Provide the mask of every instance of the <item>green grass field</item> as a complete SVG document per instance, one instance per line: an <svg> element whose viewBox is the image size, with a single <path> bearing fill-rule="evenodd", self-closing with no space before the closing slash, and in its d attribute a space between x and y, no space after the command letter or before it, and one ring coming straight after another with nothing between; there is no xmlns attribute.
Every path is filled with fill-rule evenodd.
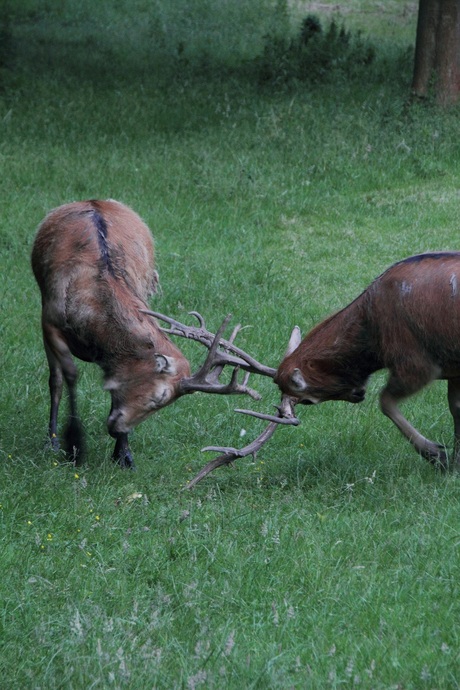
<svg viewBox="0 0 460 690"><path fill-rule="evenodd" d="M267 365L278 365L294 323L305 333L315 322L346 304L391 263L415 252L459 248L459 112L409 101L416 4L353 0L337 12L337 3L275 3L98 2L28 3L10 7L0 59L1 368L0 413L0 686L2 690L122 688L280 688L450 689L460 687L460 579L459 476L438 474L415 453L377 406L384 373L374 376L362 406L332 403L300 410L301 427L279 430L258 455L217 470L190 492L180 490L212 455L199 453L204 445L243 445L261 432L264 423L234 414L235 406L270 411L280 398L271 380L251 381L264 397L261 402L195 394L160 412L135 430L131 444L139 471L125 473L111 463L112 441L105 432L109 401L96 366L80 363L79 402L88 440L89 462L76 469L45 448L48 407L47 368L40 333L40 298L28 262L36 226L51 208L74 199L113 197L130 205L149 223L155 238L162 291L151 307L184 320L191 309L200 311L214 330L227 313L247 327L237 338L242 346ZM312 10L326 27L332 17L353 35L341 54L340 40L304 75L291 72L293 58L281 41ZM440 381L403 406L408 417L429 437L451 446L453 433L444 383ZM198 344L179 342L195 369L205 356ZM359 41L373 45L374 60L358 64Z"/></svg>

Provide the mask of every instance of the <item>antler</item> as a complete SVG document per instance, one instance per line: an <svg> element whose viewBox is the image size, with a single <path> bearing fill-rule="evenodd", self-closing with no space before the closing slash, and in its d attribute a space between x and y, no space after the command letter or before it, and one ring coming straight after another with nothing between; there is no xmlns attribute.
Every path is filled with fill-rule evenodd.
<svg viewBox="0 0 460 690"><path fill-rule="evenodd" d="M171 325L169 328L159 328L168 335L173 335L192 339L201 343L209 349L207 357L203 365L193 376L181 379L179 383L179 396L197 391L221 394L246 394L259 401L260 395L247 385L250 373L257 373L274 378L276 370L260 363L243 350L234 345L234 340L237 334L241 329L240 325L236 326L229 340L222 338L232 315L227 316L215 335L207 330L204 319L200 313L194 311L189 313L197 318L200 327L188 326L172 318L157 312L142 309L141 312L162 320ZM234 367L229 384L220 383L219 378L226 364ZM237 382L240 368L246 372L241 383Z"/></svg>
<svg viewBox="0 0 460 690"><path fill-rule="evenodd" d="M295 416L294 411L295 400L289 396L283 394L281 404L273 406L278 410L278 415L272 415L264 413L260 413L252 410L242 409L235 409L236 412L262 419L278 424L291 425L296 426L300 424L300 420Z"/></svg>
<svg viewBox="0 0 460 690"><path fill-rule="evenodd" d="M242 369L251 373L255 373L273 378L277 370L262 364L256 360L250 355L240 348L234 345L231 337L228 341L220 337L223 333L232 315L228 315L222 325L218 332L219 336L215 354L215 366L228 364L234 367L238 366ZM170 336L172 335L194 340L204 345L210 350L217 337L218 336L207 330L203 316L199 312L193 311L189 312L189 315L194 316L199 321L199 326L188 326L172 318L157 312L142 309L141 312L154 317L169 324L169 328L159 327L163 332ZM237 332L241 330L241 326L237 326ZM224 351L218 350L219 344Z"/></svg>
<svg viewBox="0 0 460 690"><path fill-rule="evenodd" d="M236 409L234 411L272 422L276 424L284 424L297 426L301 422L295 417L294 410L295 400L289 396L283 394L280 406L274 406L278 411L278 415L271 415L250 410L244 409ZM292 331L284 357L289 356L298 346L301 340L301 335L299 327L295 326Z"/></svg>
<svg viewBox="0 0 460 690"><path fill-rule="evenodd" d="M202 449L202 452L212 451L223 453L203 467L193 479L189 481L185 488L190 489L198 483L215 469L223 465L228 465L237 459L251 455L254 457L260 449L273 435L279 424L284 424L297 425L301 422L294 415L294 403L293 399L285 395L282 399L281 404L278 408L278 416L265 416L245 410L234 410L236 411L271 420L265 429L256 439L246 446L240 449L231 447L209 446Z"/></svg>

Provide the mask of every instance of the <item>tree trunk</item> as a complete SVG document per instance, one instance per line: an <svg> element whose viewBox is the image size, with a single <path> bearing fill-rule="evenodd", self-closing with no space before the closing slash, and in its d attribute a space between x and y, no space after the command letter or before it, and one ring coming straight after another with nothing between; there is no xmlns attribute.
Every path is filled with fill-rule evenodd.
<svg viewBox="0 0 460 690"><path fill-rule="evenodd" d="M412 91L414 95L422 98L428 96L432 87L438 102L444 106L450 105L456 102L460 96L460 0L419 0L419 5Z"/></svg>
<svg viewBox="0 0 460 690"><path fill-rule="evenodd" d="M428 92L434 65L434 61L436 41L438 8L438 4L437 0L420 0L417 25L416 41L412 90L415 95L422 98L427 96Z"/></svg>
<svg viewBox="0 0 460 690"><path fill-rule="evenodd" d="M437 76L437 98L441 105L449 105L457 101L460 95L460 0L440 0L442 8L439 19L436 46L436 59L435 68Z"/></svg>

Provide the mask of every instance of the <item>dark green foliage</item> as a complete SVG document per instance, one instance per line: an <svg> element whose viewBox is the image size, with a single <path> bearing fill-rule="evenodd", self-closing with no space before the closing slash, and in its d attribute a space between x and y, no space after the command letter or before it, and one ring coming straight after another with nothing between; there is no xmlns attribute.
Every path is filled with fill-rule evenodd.
<svg viewBox="0 0 460 690"><path fill-rule="evenodd" d="M5 88L10 76L10 71L13 65L14 50L13 47L13 40L10 11L8 5L4 4L0 6L0 89Z"/></svg>
<svg viewBox="0 0 460 690"><path fill-rule="evenodd" d="M295 38L272 36L266 36L263 55L255 60L259 73L259 77L262 82L288 82L293 80L310 83L321 83L332 80L353 78L363 74L365 70L373 63L376 56L376 48L369 40L365 40L360 33L346 30L344 25L340 26L332 19L324 30L319 18L309 14L303 21L300 30Z"/></svg>

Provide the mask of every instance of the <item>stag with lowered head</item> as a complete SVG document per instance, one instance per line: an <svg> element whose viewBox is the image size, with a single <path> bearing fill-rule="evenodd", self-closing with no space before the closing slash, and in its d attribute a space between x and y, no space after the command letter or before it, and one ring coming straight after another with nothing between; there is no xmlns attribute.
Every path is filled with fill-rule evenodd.
<svg viewBox="0 0 460 690"><path fill-rule="evenodd" d="M293 401L308 405L333 400L342 400L358 404L364 399L368 377L379 369L388 369L388 380L380 395L381 411L390 418L419 454L435 465L446 467L447 457L444 447L428 439L412 426L398 408L400 403L436 379L447 379L448 404L454 422L455 464L460 467L460 252L437 252L412 256L393 265L382 274L348 306L325 320L311 330L294 351L283 359L274 378L284 395L292 396Z"/></svg>
<svg viewBox="0 0 460 690"><path fill-rule="evenodd" d="M107 421L109 434L115 439L113 457L122 467L134 467L133 458L128 442L128 432L150 415L184 395L197 391L222 394L242 393L257 398L258 394L246 385L250 372L273 376L276 370L265 367L222 337L228 322L228 317L215 335L207 331L202 317L196 313L199 327L185 327L185 336L203 343L209 351L205 362L196 374L191 376L189 362L158 325L147 308L147 299L154 291L157 283L152 236L147 226L135 212L120 202L91 200L66 204L50 212L38 228L32 251L32 268L41 292L43 341L49 366L50 409L49 436L53 448L59 448L57 432L58 413L64 380L69 391L70 413L64 436L64 448L72 461L81 462L84 454L84 436L78 414L76 392L77 370L73 357L98 364L104 372L104 388L110 392L112 405ZM234 368L230 383L221 383L219 377L226 364ZM238 373L240 369L245 371L243 381L239 384Z"/></svg>

